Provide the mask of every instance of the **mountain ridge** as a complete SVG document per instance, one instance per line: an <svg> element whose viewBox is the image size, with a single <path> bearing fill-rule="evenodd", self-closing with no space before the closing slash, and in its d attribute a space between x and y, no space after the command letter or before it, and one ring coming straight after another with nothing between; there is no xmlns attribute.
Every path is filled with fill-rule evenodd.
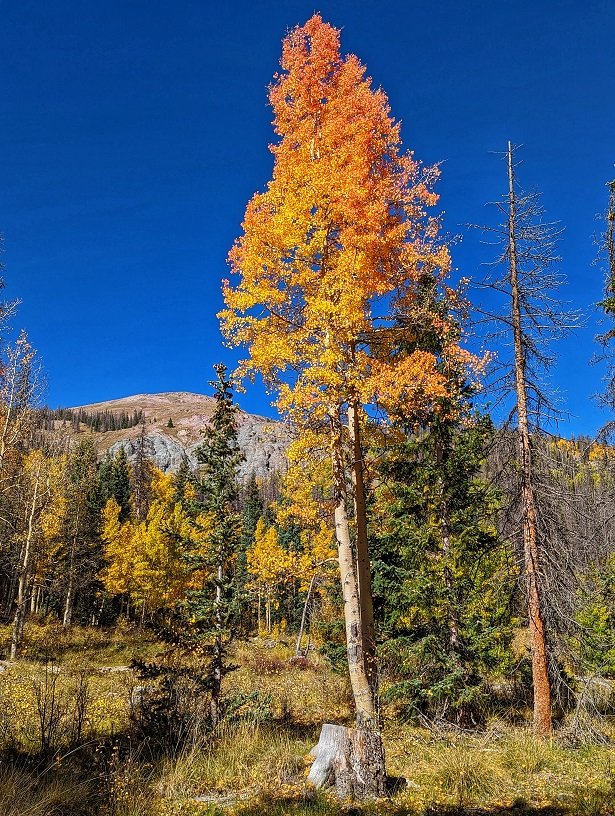
<svg viewBox="0 0 615 816"><path fill-rule="evenodd" d="M164 472L176 472L185 456L195 470L198 466L196 451L202 443L202 431L209 423L215 407L215 397L188 391L145 393L71 407L71 411L126 413L142 412L143 422L121 430L99 431L81 427L72 434L77 439L83 432L94 435L99 453L103 456L108 450L112 455L123 446L130 461L136 458L140 436L143 431L146 455ZM253 473L260 478L266 478L284 470L286 466L285 452L289 441L289 432L281 421L246 412L238 406L237 419L239 445L246 457L239 470L240 478L245 479Z"/></svg>

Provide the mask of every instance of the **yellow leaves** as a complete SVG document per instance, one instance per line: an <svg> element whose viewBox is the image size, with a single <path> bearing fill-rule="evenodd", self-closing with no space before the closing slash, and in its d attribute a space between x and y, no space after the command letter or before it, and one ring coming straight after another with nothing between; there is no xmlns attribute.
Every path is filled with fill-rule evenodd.
<svg viewBox="0 0 615 816"><path fill-rule="evenodd" d="M131 520L119 522L120 506L112 497L103 508L102 525L102 537L105 544L105 556L107 565L101 576L107 591L118 594L129 593L135 603L144 603L148 609L171 608L182 599L187 589L203 577L192 573L181 557L180 542L192 542L198 550L203 548L210 529L210 523L206 517L199 516L194 526L180 504L174 501L174 485L172 477L157 470L153 474L152 487L153 498L146 521L137 524Z"/></svg>
<svg viewBox="0 0 615 816"><path fill-rule="evenodd" d="M174 482L172 474L166 474L154 467L151 485L154 500L164 504L171 504L173 501L175 490Z"/></svg>
<svg viewBox="0 0 615 816"><path fill-rule="evenodd" d="M249 573L254 577L256 583L264 587L271 592L276 585L292 579L294 568L294 557L279 544L277 532L274 527L266 527L264 520L260 518L257 524L253 545L247 552L247 564Z"/></svg>
<svg viewBox="0 0 615 816"><path fill-rule="evenodd" d="M402 152L399 124L391 117L385 92L373 89L361 63L354 55L341 56L338 31L314 15L304 26L295 28L283 42L282 70L269 89L279 141L274 147L274 172L265 192L256 194L246 208L242 234L228 254L232 272L240 278L236 286L224 281L225 308L219 315L226 338L232 345L246 345L251 358L241 365L241 374L259 373L279 390L278 408L293 415L300 425L324 419L329 408L344 404L360 383L371 400L376 393L382 405L397 406L399 394L404 402L420 410L445 394L447 383L432 361L411 359L408 363L372 370L373 360L356 352L356 346L379 330L372 313L382 296L391 297L396 310L417 313L417 289L429 276L439 286L451 267L448 249L438 240L439 220L427 217L426 210L437 202L432 187L440 172L435 168L420 168L410 153ZM446 338L451 322L437 326L437 315L425 310L417 324ZM280 387L281 375L287 373L291 380Z"/></svg>
<svg viewBox="0 0 615 816"><path fill-rule="evenodd" d="M139 545L139 537L134 524L129 521L121 523L119 519L121 509L118 503L114 498L110 498L103 509L101 537L105 545L105 557L107 564L101 575L105 587L110 593L119 594L129 593L135 588Z"/></svg>
<svg viewBox="0 0 615 816"><path fill-rule="evenodd" d="M337 557L331 521L333 509L330 487L331 479L331 464L328 452L322 450L318 434L308 432L292 442L288 453L289 467L282 484L282 496L276 507L276 520L281 527L299 526L300 530L301 551L294 556L294 571L300 582L300 591L306 592L313 575L324 573L327 563Z"/></svg>
<svg viewBox="0 0 615 816"><path fill-rule="evenodd" d="M110 543L118 537L120 529L119 517L121 510L119 503L114 498L110 498L106 503L103 509L102 518L102 527L101 536L104 542Z"/></svg>
<svg viewBox="0 0 615 816"><path fill-rule="evenodd" d="M43 539L50 542L58 539L62 532L63 523L68 509L68 500L64 497L57 497L55 503L41 514L41 521L40 521Z"/></svg>

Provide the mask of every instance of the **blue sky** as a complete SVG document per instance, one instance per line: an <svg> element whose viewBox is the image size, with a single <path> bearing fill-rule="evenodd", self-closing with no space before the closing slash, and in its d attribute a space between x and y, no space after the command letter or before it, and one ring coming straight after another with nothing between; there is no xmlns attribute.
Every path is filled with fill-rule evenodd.
<svg viewBox="0 0 615 816"><path fill-rule="evenodd" d="M3 0L1 33L0 230L4 235L6 293L23 300L15 325L25 327L44 360L50 405L73 405L136 393L176 390L207 391L213 363L222 359L232 366L236 353L223 349L215 315L221 304L220 280L227 275L226 254L237 234L247 199L270 177L272 161L266 145L273 139L265 89L277 67L282 36L317 10L342 30L342 49L358 53L373 78L389 95L393 114L403 122L403 141L423 162L442 162L441 203L448 232L465 234L453 253L459 275L478 277L490 251L462 225L488 219L485 203L498 197L505 185L504 167L492 152L504 149L508 139L524 144L521 176L527 187L541 189L548 214L565 225L560 269L568 276L567 300L589 312L586 328L556 350L559 362L553 377L572 416L563 431L590 434L607 418L590 400L600 388L600 370L590 366L597 326L592 306L602 296L602 273L594 266L596 215L606 207L606 182L615 175L615 4L610 0L527 0L423 3L413 2L246 2L130 1ZM257 385L240 398L243 408L271 414L270 398Z"/></svg>

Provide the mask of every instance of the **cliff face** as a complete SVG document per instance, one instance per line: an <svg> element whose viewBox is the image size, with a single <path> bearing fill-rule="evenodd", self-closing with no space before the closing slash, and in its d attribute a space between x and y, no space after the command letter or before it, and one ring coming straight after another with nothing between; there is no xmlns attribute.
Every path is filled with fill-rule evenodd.
<svg viewBox="0 0 615 816"><path fill-rule="evenodd" d="M145 430L145 443L146 453L156 466L165 472L175 472L185 455L193 467L197 466L196 450L202 442L202 430L208 424L214 409L214 398L182 391L157 394L144 394L82 406L87 412L108 411L131 415L136 411L143 411ZM240 469L240 478L247 478L252 472L258 477L265 477L285 469L286 458L285 454L289 439L287 430L281 422L237 411L238 440L245 457ZM95 433L98 449L101 454L107 451L115 452L121 447L125 448L129 460L134 459L142 426L138 425L124 430Z"/></svg>

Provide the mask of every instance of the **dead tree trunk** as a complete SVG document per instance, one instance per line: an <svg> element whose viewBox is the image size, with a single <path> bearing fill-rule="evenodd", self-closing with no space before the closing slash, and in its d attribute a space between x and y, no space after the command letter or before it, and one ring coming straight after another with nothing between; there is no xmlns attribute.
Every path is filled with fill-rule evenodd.
<svg viewBox="0 0 615 816"><path fill-rule="evenodd" d="M608 183L609 189L609 199L607 215L606 245L608 269L612 293L615 294L615 180Z"/></svg>
<svg viewBox="0 0 615 816"><path fill-rule="evenodd" d="M522 526L524 557L524 576L526 584L534 698L534 728L537 734L545 736L550 735L552 728L551 701L551 690L548 672L547 648L539 579L540 573L540 559L537 516L533 483L532 457L528 415L525 357L523 338L518 273L516 223L516 206L512 146L509 141L508 148L508 175L509 199L508 241L512 303L512 319L514 350L514 369L518 426L517 430L521 475Z"/></svg>
<svg viewBox="0 0 615 816"><path fill-rule="evenodd" d="M361 729L354 729L332 724L323 724L318 744L311 750L314 760L307 780L318 788L333 786L338 797L342 799L364 800L381 797L385 789L384 767L381 761L382 743L378 732Z"/></svg>

